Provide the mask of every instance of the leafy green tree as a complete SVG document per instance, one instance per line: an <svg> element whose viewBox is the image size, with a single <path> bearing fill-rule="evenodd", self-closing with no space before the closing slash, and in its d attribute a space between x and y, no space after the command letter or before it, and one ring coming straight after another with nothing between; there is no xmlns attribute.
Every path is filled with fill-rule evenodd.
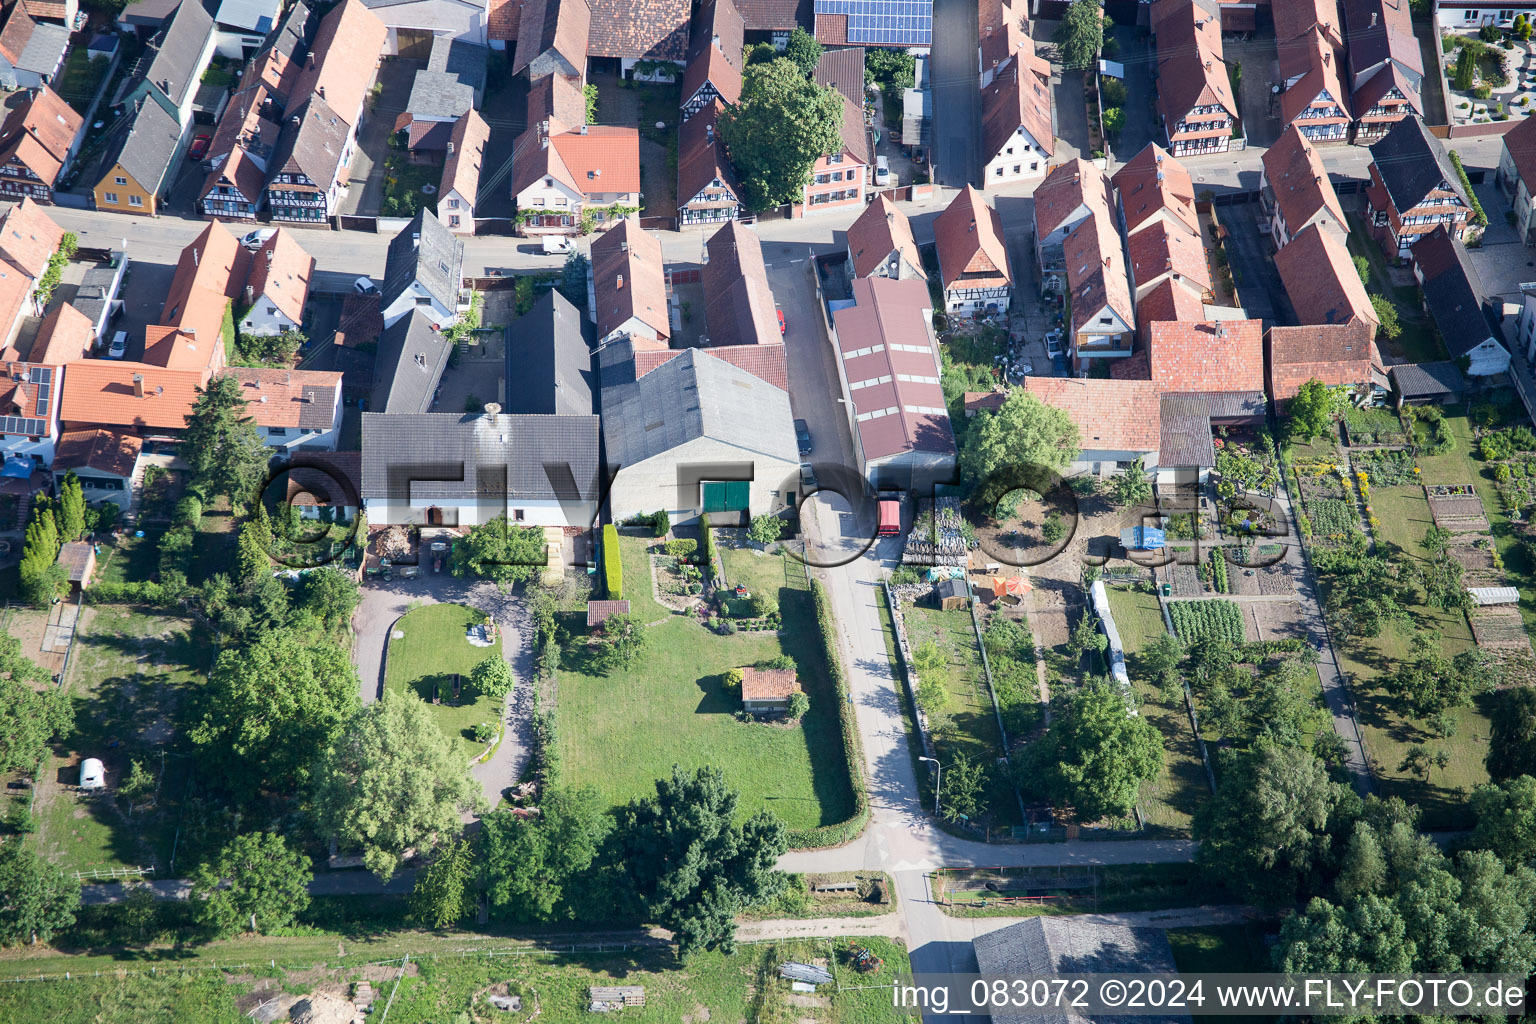
<svg viewBox="0 0 1536 1024"><path fill-rule="evenodd" d="M1068 8L1056 33L1055 41L1059 44L1061 65L1066 70L1086 70L1095 67L1102 46L1106 18L1098 0L1075 0Z"/></svg>
<svg viewBox="0 0 1536 1024"><path fill-rule="evenodd" d="M1064 469L1074 461L1080 449L1080 431L1065 411L1045 403L1023 389L1015 389L996 412L979 413L968 429L961 455L962 470L969 480L982 481L1012 472L1022 474L1019 478L1000 481L999 486L1010 490L1022 484L1025 479L1039 476L1030 471L1042 467L1054 471Z"/></svg>
<svg viewBox="0 0 1536 1024"><path fill-rule="evenodd" d="M769 513L765 513L751 518L749 530L749 538L755 543L765 546L778 540L782 537L785 524L783 519L776 515Z"/></svg>
<svg viewBox="0 0 1536 1024"><path fill-rule="evenodd" d="M65 572L56 562L60 546L55 518L48 503L35 504L25 533L19 571L21 588L28 601L36 607L45 608L52 604L65 580Z"/></svg>
<svg viewBox="0 0 1536 1024"><path fill-rule="evenodd" d="M1524 775L1536 776L1536 687L1513 687L1498 692L1494 698L1488 749L1485 764L1490 776L1496 781Z"/></svg>
<svg viewBox="0 0 1536 1024"><path fill-rule="evenodd" d="M1165 634L1155 638L1142 649L1136 663L1137 670L1153 680L1165 696L1177 694L1180 688L1179 666L1184 656L1183 646L1177 637Z"/></svg>
<svg viewBox="0 0 1536 1024"><path fill-rule="evenodd" d="M551 789L544 794L538 819L524 819L504 810L493 811L482 818L482 830L476 839L476 858L483 866L487 894L492 914L524 922L544 922L574 915L569 900L577 896L613 825L595 789L585 787L575 790Z"/></svg>
<svg viewBox="0 0 1536 1024"><path fill-rule="evenodd" d="M0 846L0 946L45 942L73 925L80 898L80 883L37 855L30 846L18 841L9 841Z"/></svg>
<svg viewBox="0 0 1536 1024"><path fill-rule="evenodd" d="M1276 958L1277 969L1287 972L1406 972L1412 969L1417 951L1401 915L1391 901L1373 894L1350 901L1347 907L1339 907L1319 898L1311 901L1303 913L1288 918L1282 927Z"/></svg>
<svg viewBox="0 0 1536 1024"><path fill-rule="evenodd" d="M1378 336L1391 340L1397 338L1402 331L1396 306L1387 296L1372 293L1369 297L1379 323Z"/></svg>
<svg viewBox="0 0 1536 1024"><path fill-rule="evenodd" d="M67 733L73 725L73 705L61 689L51 685L51 673L22 654L20 642L7 634L0 633L0 771L32 771L37 765L47 743L55 737Z"/></svg>
<svg viewBox="0 0 1536 1024"><path fill-rule="evenodd" d="M463 757L435 721L428 706L413 695L388 690L382 699L357 711L323 753L314 773L313 811L323 835L338 837L343 845L362 849L365 866L383 879L392 875L406 849L430 850L435 844L459 833L461 813L477 804L477 787L470 778Z"/></svg>
<svg viewBox="0 0 1536 1024"><path fill-rule="evenodd" d="M838 93L812 83L793 60L781 59L746 67L740 101L727 109L720 119L720 130L730 152L747 206L755 211L801 200L814 161L839 146L843 103Z"/></svg>
<svg viewBox="0 0 1536 1024"><path fill-rule="evenodd" d="M915 81L915 56L906 50L880 47L865 48L865 67L866 81L879 84L882 89L903 90L914 87Z"/></svg>
<svg viewBox="0 0 1536 1024"><path fill-rule="evenodd" d="M985 808L985 790L990 781L987 765L982 761L974 761L962 754L956 754L944 768L940 776L941 790L939 797L940 814L948 821L953 822L963 819L974 820Z"/></svg>
<svg viewBox="0 0 1536 1024"><path fill-rule="evenodd" d="M1106 635L1100 631L1097 618L1089 611L1085 611L1069 636L1067 650L1075 658L1079 658L1088 651L1102 652L1107 649L1108 640Z"/></svg>
<svg viewBox="0 0 1536 1024"><path fill-rule="evenodd" d="M79 539L85 529L85 502L80 481L71 469L66 475L61 485L58 525L61 543L68 543Z"/></svg>
<svg viewBox="0 0 1536 1024"><path fill-rule="evenodd" d="M145 767L145 763L140 758L131 759L129 770L117 788L117 795L132 805L136 799L149 793L154 789L156 780L153 772Z"/></svg>
<svg viewBox="0 0 1536 1024"><path fill-rule="evenodd" d="M490 656L479 662L472 671L470 680L472 685L478 693L492 697L498 701L503 700L512 691L516 684L516 680L510 666L505 659L499 656Z"/></svg>
<svg viewBox="0 0 1536 1024"><path fill-rule="evenodd" d="M1048 544L1056 544L1065 537L1067 529L1064 519L1058 512L1052 511L1045 518L1041 526L1042 539Z"/></svg>
<svg viewBox="0 0 1536 1024"><path fill-rule="evenodd" d="M485 577L504 587L530 578L546 564L545 547L542 530L536 527L523 527L512 524L504 514L469 530L469 534L453 545L449 560L451 572L458 577L473 576Z"/></svg>
<svg viewBox="0 0 1536 1024"><path fill-rule="evenodd" d="M1050 726L1042 738L1029 746L1019 763L1018 780L1059 803L1073 806L1079 822L1129 814L1135 805L1141 783L1157 778L1163 767L1163 743L1159 731L1143 717L1135 715L1122 687L1103 680L1088 684L1062 698L1052 700L1056 705Z"/></svg>
<svg viewBox="0 0 1536 1024"><path fill-rule="evenodd" d="M1385 679L1387 691L1402 700L1406 709L1418 719L1429 718L1441 712L1470 705L1473 696L1492 690L1495 680L1485 655L1475 648L1460 652L1452 658L1446 659L1435 644L1431 642L1422 646L1413 660L1400 666Z"/></svg>
<svg viewBox="0 0 1536 1024"><path fill-rule="evenodd" d="M1327 830L1330 818L1345 798L1346 790L1331 780L1324 765L1307 750L1260 739L1251 750L1236 757L1220 777L1216 795L1195 818L1194 833L1201 843L1196 859L1214 878L1244 898L1274 903L1290 902L1327 852L1330 842Z"/></svg>
<svg viewBox="0 0 1536 1024"><path fill-rule="evenodd" d="M261 481L269 461L269 454L258 433L253 419L249 417L239 381L235 376L215 376L205 387L197 389L198 396L186 418L186 426L180 451L192 470L194 485L206 495L222 494L242 504Z"/></svg>
<svg viewBox="0 0 1536 1024"><path fill-rule="evenodd" d="M790 695L788 702L788 714L791 719L799 720L809 711L810 703L808 696L804 692L796 691Z"/></svg>
<svg viewBox="0 0 1536 1024"><path fill-rule="evenodd" d="M348 650L334 641L283 628L257 634L251 642L221 652L210 673L204 714L190 734L206 763L217 766L224 782L237 792L249 795L263 789L290 791L307 780L316 757L335 738L359 704L359 681Z"/></svg>
<svg viewBox="0 0 1536 1024"><path fill-rule="evenodd" d="M1112 478L1109 489L1111 499L1117 507L1147 504L1152 501L1152 489L1142 459L1138 458L1128 467Z"/></svg>
<svg viewBox="0 0 1536 1024"><path fill-rule="evenodd" d="M1536 778L1523 775L1491 785L1478 786L1472 793L1470 804L1477 823L1471 838L1473 846L1491 850L1506 861L1519 862L1529 860L1536 849Z"/></svg>
<svg viewBox="0 0 1536 1024"><path fill-rule="evenodd" d="M1375 556L1356 557L1335 551L1320 551L1314 562L1318 571L1328 577L1329 585L1325 603L1330 621L1339 632L1350 638L1375 637L1390 624L1409 621L1409 607L1415 602L1417 592L1402 562Z"/></svg>
<svg viewBox="0 0 1536 1024"><path fill-rule="evenodd" d="M437 859L418 874L409 898L410 915L425 927L436 929L446 928L468 916L473 910L473 896L470 888L476 870L469 843L458 840L446 845Z"/></svg>
<svg viewBox="0 0 1536 1024"><path fill-rule="evenodd" d="M797 26L789 35L783 53L784 58L792 62L800 71L804 77L809 78L813 75L822 55L823 47L817 39L803 28Z"/></svg>
<svg viewBox="0 0 1536 1024"><path fill-rule="evenodd" d="M588 297L587 278L590 261L586 255L573 250L567 256L563 269L559 290L569 301L579 309L586 309Z"/></svg>
<svg viewBox="0 0 1536 1024"><path fill-rule="evenodd" d="M601 633L591 641L592 664L599 672L606 674L632 666L645 650L647 645L645 623L637 615L621 614L608 617L603 623Z"/></svg>
<svg viewBox="0 0 1536 1024"><path fill-rule="evenodd" d="M1287 406L1287 431L1293 440L1304 442L1327 435L1340 411L1341 401L1337 393L1315 377L1302 384Z"/></svg>
<svg viewBox="0 0 1536 1024"><path fill-rule="evenodd" d="M655 796L631 801L617 812L619 852L633 890L644 902L651 919L673 931L681 957L716 947L729 954L735 946L735 917L744 907L776 894L784 882L774 865L788 847L785 826L770 812L760 811L737 823L737 793L727 788L721 770L705 766L689 772L675 765L670 779L657 779Z"/></svg>
<svg viewBox="0 0 1536 1024"><path fill-rule="evenodd" d="M309 904L310 863L308 857L290 847L277 833L261 832L237 836L212 859L193 871L191 900L199 923L221 937L243 930L270 933L272 929L289 925Z"/></svg>
<svg viewBox="0 0 1536 1024"><path fill-rule="evenodd" d="M273 542L271 523L264 506L257 501L251 514L241 526L238 537L236 558L237 570L236 581L242 586L247 586L259 578L270 575L271 561L269 553Z"/></svg>
<svg viewBox="0 0 1536 1024"><path fill-rule="evenodd" d="M360 593L357 580L333 565L325 565L307 572L301 584L300 599L302 607L330 629L340 629L348 623L360 600Z"/></svg>
<svg viewBox="0 0 1536 1024"><path fill-rule="evenodd" d="M1352 257L1352 261L1362 285L1369 289L1371 285L1370 278L1370 266L1368 258L1364 256L1357 255Z"/></svg>
<svg viewBox="0 0 1536 1024"><path fill-rule="evenodd" d="M1108 107L1102 111L1102 124L1104 132L1112 138L1117 137L1124 128L1125 118L1123 107Z"/></svg>
<svg viewBox="0 0 1536 1024"><path fill-rule="evenodd" d="M1346 848L1335 883L1340 898L1346 900L1354 896L1378 892L1387 880L1388 865L1374 828L1367 821L1357 821Z"/></svg>

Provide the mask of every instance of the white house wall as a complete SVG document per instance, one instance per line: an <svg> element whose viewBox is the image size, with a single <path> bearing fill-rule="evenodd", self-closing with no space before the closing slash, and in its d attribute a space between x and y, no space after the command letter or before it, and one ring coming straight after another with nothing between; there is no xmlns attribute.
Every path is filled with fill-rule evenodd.
<svg viewBox="0 0 1536 1024"><path fill-rule="evenodd" d="M1050 158L1043 152L1043 147L1021 126L1001 149L988 161L984 171L984 187L990 187L1004 183L1043 178L1051 166Z"/></svg>
<svg viewBox="0 0 1536 1024"><path fill-rule="evenodd" d="M397 4L385 7L376 7L371 10L389 29L385 46L385 55L393 56L399 53L398 29L429 30L435 35L441 35L483 46L487 44L484 6L463 3L453 0L421 0L421 2Z"/></svg>
<svg viewBox="0 0 1536 1024"><path fill-rule="evenodd" d="M427 525L427 510L433 507L442 509L448 525L469 526L480 525L506 513L511 520L513 510L521 510L524 518L514 521L514 525L589 528L594 522L596 511L594 502L576 502L565 505L557 501L508 499L505 505L494 502L454 504L448 501L438 501L417 505L380 499L364 499L364 507L370 525Z"/></svg>
<svg viewBox="0 0 1536 1024"><path fill-rule="evenodd" d="M694 521L701 510L702 493L679 495L678 468L693 465L705 466L729 463L753 463L754 470L749 492L750 509L754 515L767 511L785 500L787 487L791 493L798 483L798 466L796 462L765 456L709 438L697 438L689 443L633 465L621 467L611 486L609 499L612 518L616 521L664 508L672 517L675 524Z"/></svg>

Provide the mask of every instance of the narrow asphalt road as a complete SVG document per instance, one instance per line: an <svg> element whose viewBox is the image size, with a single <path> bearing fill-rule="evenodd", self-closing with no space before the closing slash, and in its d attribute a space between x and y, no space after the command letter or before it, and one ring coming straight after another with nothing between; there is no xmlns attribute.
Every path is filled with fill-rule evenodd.
<svg viewBox="0 0 1536 1024"><path fill-rule="evenodd" d="M981 169L980 144L980 116L981 98L978 75L978 7L974 0L934 0L930 75L932 84L934 117L931 132L936 181L946 186L962 188L967 184L977 184Z"/></svg>

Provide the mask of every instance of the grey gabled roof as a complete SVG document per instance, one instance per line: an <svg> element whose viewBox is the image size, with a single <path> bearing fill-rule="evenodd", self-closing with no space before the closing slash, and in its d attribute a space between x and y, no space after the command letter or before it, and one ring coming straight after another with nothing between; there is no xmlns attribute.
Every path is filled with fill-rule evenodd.
<svg viewBox="0 0 1536 1024"><path fill-rule="evenodd" d="M36 22L17 63L18 68L49 76L60 67L61 60L69 44L70 31L66 27L48 22Z"/></svg>
<svg viewBox="0 0 1536 1024"><path fill-rule="evenodd" d="M220 24L262 33L264 35L273 30L277 23L277 15L281 13L281 0L222 0L217 9L215 21Z"/></svg>
<svg viewBox="0 0 1536 1024"><path fill-rule="evenodd" d="M1411 249L1422 270L1434 269L1433 277L1426 273L1422 286L1424 302L1450 354L1454 357L1466 355L1492 337L1498 340L1499 332L1487 308L1484 289L1465 247L1449 235L1442 226L1416 243Z"/></svg>
<svg viewBox="0 0 1536 1024"><path fill-rule="evenodd" d="M471 87L478 96L483 90L486 84L489 51L487 47L461 39L455 39L446 34L435 36L429 56L427 71L448 74L460 83Z"/></svg>
<svg viewBox="0 0 1536 1024"><path fill-rule="evenodd" d="M1172 974L1178 972L1164 929L1089 923L1070 917L1037 917L974 938L973 947L981 973L995 975L1074 973L1145 973ZM1032 1024L1063 1024L1067 1021L1114 1021L1115 1017L1044 1012L1027 1017L1006 1013L993 1015L994 1024L1019 1024L1027 1019ZM1189 1022L1189 1017L1157 1013L1137 1019L1152 1022Z"/></svg>
<svg viewBox="0 0 1536 1024"><path fill-rule="evenodd" d="M443 71L421 70L416 73L406 110L414 116L433 118L457 118L474 106L475 92L473 87L462 82L452 74Z"/></svg>
<svg viewBox="0 0 1536 1024"><path fill-rule="evenodd" d="M1159 466L1175 468L1210 467L1215 465L1215 456L1211 433L1211 418L1208 404L1203 394L1165 394L1160 401L1160 429Z"/></svg>
<svg viewBox="0 0 1536 1024"><path fill-rule="evenodd" d="M589 337L589 320L558 291L550 289L524 315L506 329L506 400L503 411L510 413L576 415L594 412L594 374Z"/></svg>
<svg viewBox="0 0 1536 1024"><path fill-rule="evenodd" d="M379 339L375 363L375 382L369 408L375 411L395 413L424 413L429 409L452 347L424 313L413 309L409 315L401 318L383 332Z"/></svg>
<svg viewBox="0 0 1536 1024"><path fill-rule="evenodd" d="M1458 175L1443 145L1429 133L1419 117L1410 116L1402 119L1383 137L1370 147L1372 160L1395 207L1402 214L1420 203L1443 182L1466 203L1468 198L1465 194Z"/></svg>
<svg viewBox="0 0 1536 1024"><path fill-rule="evenodd" d="M198 84L201 68L197 65L207 41L214 30L214 19L200 4L183 2L156 40L149 45L155 53L144 74L145 79L156 88L161 89L174 105L179 106L189 91Z"/></svg>
<svg viewBox="0 0 1536 1024"><path fill-rule="evenodd" d="M419 282L444 308L455 309L462 280L464 244L440 222L434 213L424 209L390 241L387 254L385 276L381 305L387 309L413 281Z"/></svg>
<svg viewBox="0 0 1536 1024"><path fill-rule="evenodd" d="M740 449L745 457L755 455L793 464L799 463L788 394L757 377L701 349L688 349L635 380L633 360L611 364L605 357L602 373L603 434L609 471L639 463L705 436ZM605 348L619 351L633 344L627 341Z"/></svg>
<svg viewBox="0 0 1536 1024"><path fill-rule="evenodd" d="M296 2L282 18L278 25L263 42L262 51L270 49L292 60L299 52L307 50L310 33L311 10L303 2Z"/></svg>
<svg viewBox="0 0 1536 1024"><path fill-rule="evenodd" d="M1402 364L1391 367L1388 372L1399 393L1406 398L1426 397L1463 393L1467 386L1466 378L1455 362L1447 361L1427 362L1429 363Z"/></svg>
<svg viewBox="0 0 1536 1024"><path fill-rule="evenodd" d="M507 501L528 500L593 501L600 491L598 417L446 413L402 415L371 412L362 415L362 496L366 499L386 499L415 505L437 500L462 504L481 500L501 510Z"/></svg>
<svg viewBox="0 0 1536 1024"><path fill-rule="evenodd" d="M348 126L320 96L312 95L282 127L272 166L277 171L302 173L319 188L326 189L334 182L339 172L349 130Z"/></svg>
<svg viewBox="0 0 1536 1024"><path fill-rule="evenodd" d="M116 157L102 165L108 169L113 162L121 165L136 182L146 190L157 191L166 175L180 135L180 130L176 120L157 102L147 97L139 99L139 110L129 119Z"/></svg>

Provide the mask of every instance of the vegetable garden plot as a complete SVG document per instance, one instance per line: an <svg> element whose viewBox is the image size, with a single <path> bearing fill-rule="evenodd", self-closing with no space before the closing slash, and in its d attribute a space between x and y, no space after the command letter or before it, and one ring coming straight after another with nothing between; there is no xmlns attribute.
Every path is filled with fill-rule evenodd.
<svg viewBox="0 0 1536 1024"><path fill-rule="evenodd" d="M1477 497L1470 485L1426 487L1426 495L1435 524L1454 533L1488 532L1489 526L1481 499Z"/></svg>
<svg viewBox="0 0 1536 1024"><path fill-rule="evenodd" d="M1468 615L1477 646L1489 648L1510 648L1530 650L1530 642L1521 616L1516 606L1477 607Z"/></svg>
<svg viewBox="0 0 1536 1024"><path fill-rule="evenodd" d="M1351 466L1358 472L1365 472L1371 485L1392 485L1417 483L1420 477L1420 472L1412 453L1405 449L1383 449L1351 453Z"/></svg>
<svg viewBox="0 0 1536 1024"><path fill-rule="evenodd" d="M1177 602L1169 604L1170 614L1177 634L1187 644L1208 637L1224 639L1235 645L1241 645L1245 641L1243 620L1239 607L1235 602L1217 599Z"/></svg>
<svg viewBox="0 0 1536 1024"><path fill-rule="evenodd" d="M1371 445L1400 445L1408 443L1408 434L1397 414L1389 410L1378 408L1359 409L1351 408L1345 414L1344 420L1346 441L1351 447Z"/></svg>

